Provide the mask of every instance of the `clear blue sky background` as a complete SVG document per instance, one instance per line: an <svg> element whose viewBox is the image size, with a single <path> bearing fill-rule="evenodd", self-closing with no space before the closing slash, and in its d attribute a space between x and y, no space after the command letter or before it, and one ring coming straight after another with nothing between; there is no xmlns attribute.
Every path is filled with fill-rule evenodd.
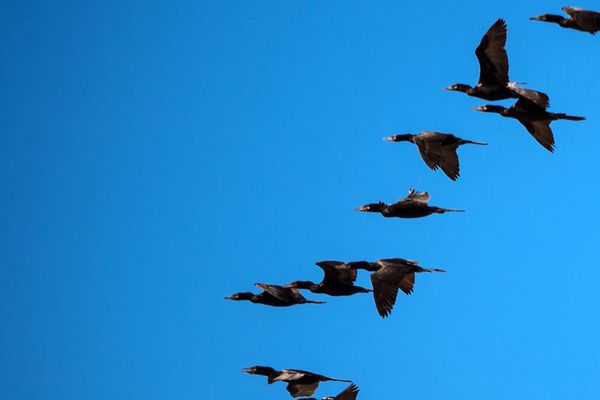
<svg viewBox="0 0 600 400"><path fill-rule="evenodd" d="M560 11L563 1L474 1L365 2L216 1L140 2L3 2L0 6L1 223L0 338L0 399L21 399L282 399L288 397L282 384L267 386L265 379L242 374L240 368L256 364L303 369L354 380L361 388L361 399L598 399L600 395L600 276L598 246L598 163L600 38L527 20L528 16ZM413 296L400 296L390 319L379 319L370 295L325 299L329 304L278 309L223 300L224 295L253 289L254 282L284 283L299 279L320 280L320 270L312 264L321 259L370 260L401 256L449 270L448 274L419 275ZM474 83L479 75L474 50L485 30L500 16L508 20L511 78L551 94L552 110L587 116L587 122L554 122L557 152L550 155L515 121L469 110L487 102L440 90L454 82ZM383 135L433 129L491 143L488 147L461 148L462 177L455 183L424 165L413 145L382 142ZM418 220L392 220L352 211L356 206L377 200L394 201L412 187L431 192L433 205L468 209L464 215L440 215ZM345 384L323 383L317 396L336 394ZM597 2L581 0L577 6L599 8ZM369 285L368 274L360 274L360 284Z"/></svg>

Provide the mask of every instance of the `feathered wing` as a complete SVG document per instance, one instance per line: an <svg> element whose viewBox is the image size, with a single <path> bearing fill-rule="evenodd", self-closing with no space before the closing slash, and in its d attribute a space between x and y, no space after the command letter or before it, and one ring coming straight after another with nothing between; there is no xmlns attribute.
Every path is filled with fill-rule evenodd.
<svg viewBox="0 0 600 400"><path fill-rule="evenodd" d="M337 261L321 261L316 263L324 272L323 283L328 284L335 284L340 283L346 285L352 286L356 279L357 275L356 269L350 269L345 263Z"/></svg>
<svg viewBox="0 0 600 400"><path fill-rule="evenodd" d="M440 167L445 174L453 181L457 180L460 175L460 171L459 160L457 152L458 145L448 145L442 147L442 156L440 160Z"/></svg>
<svg viewBox="0 0 600 400"><path fill-rule="evenodd" d="M286 387L287 390L293 398L304 396L308 396L313 395L319 385L319 381L313 383L301 384L297 382L290 382Z"/></svg>
<svg viewBox="0 0 600 400"><path fill-rule="evenodd" d="M401 200L406 200L418 202L426 204L431 198L429 194L426 192L418 192L414 189L409 189L409 191L407 197Z"/></svg>
<svg viewBox="0 0 600 400"><path fill-rule="evenodd" d="M569 15L573 21L575 21L580 27L593 34L600 31L600 13L579 8L569 7L563 7L563 11Z"/></svg>
<svg viewBox="0 0 600 400"><path fill-rule="evenodd" d="M534 121L518 120L536 140L539 143L550 152L554 152L554 146L555 142L554 140L553 133L550 126L550 121Z"/></svg>
<svg viewBox="0 0 600 400"><path fill-rule="evenodd" d="M373 287L373 294L376 307L380 316L384 318L390 314L395 304L398 291L398 287L381 279L377 271L371 275L371 279Z"/></svg>
<svg viewBox="0 0 600 400"><path fill-rule="evenodd" d="M256 286L262 289L266 292L280 300L284 302L289 303L296 300L306 300L296 289L277 285L273 285L261 283L257 283Z"/></svg>
<svg viewBox="0 0 600 400"><path fill-rule="evenodd" d="M515 83L510 83L509 88L520 96L525 98L533 102L540 107L544 108L548 108L550 104L548 95L544 93L534 90L517 87Z"/></svg>
<svg viewBox="0 0 600 400"><path fill-rule="evenodd" d="M359 391L358 387L354 384L352 383L345 389L336 396L335 396L334 400L356 400Z"/></svg>
<svg viewBox="0 0 600 400"><path fill-rule="evenodd" d="M423 160L430 169L434 170L438 169L441 157L441 147L440 143L432 143L428 141L423 140L417 136L413 139Z"/></svg>
<svg viewBox="0 0 600 400"><path fill-rule="evenodd" d="M412 294L415 281L415 273L413 272L408 274L401 280L400 284L400 288L404 293L408 295Z"/></svg>
<svg viewBox="0 0 600 400"><path fill-rule="evenodd" d="M498 19L486 33L483 37L475 52L480 65L480 72L479 83L489 85L506 86L509 81L508 74L509 70L508 57L505 49L505 45L507 36L507 29L506 22L502 19Z"/></svg>

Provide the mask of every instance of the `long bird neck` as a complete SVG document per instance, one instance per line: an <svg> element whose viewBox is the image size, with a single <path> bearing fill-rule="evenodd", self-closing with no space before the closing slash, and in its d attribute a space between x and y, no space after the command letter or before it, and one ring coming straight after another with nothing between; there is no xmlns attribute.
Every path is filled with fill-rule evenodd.
<svg viewBox="0 0 600 400"><path fill-rule="evenodd" d="M569 19L564 18L563 16L551 14L548 14L544 16L545 18L544 22L548 22L555 23L561 25L567 24L569 20Z"/></svg>

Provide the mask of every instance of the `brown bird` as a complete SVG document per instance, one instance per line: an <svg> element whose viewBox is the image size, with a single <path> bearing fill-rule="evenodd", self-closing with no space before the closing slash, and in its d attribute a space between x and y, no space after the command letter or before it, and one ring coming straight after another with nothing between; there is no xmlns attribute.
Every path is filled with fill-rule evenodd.
<svg viewBox="0 0 600 400"><path fill-rule="evenodd" d="M321 261L316 263L324 272L324 279L318 284L311 281L296 281L286 285L293 288L310 290L312 293L325 294L332 296L347 296L359 293L367 293L372 291L354 284L358 272L341 261Z"/></svg>
<svg viewBox="0 0 600 400"><path fill-rule="evenodd" d="M556 120L563 120L580 121L586 119L583 117L568 115L564 113L554 113L546 111L546 109L526 99L521 98L509 108L495 105L485 105L473 109L477 111L496 113L504 117L517 119L538 142L549 151L553 152L555 143L553 133L549 123Z"/></svg>
<svg viewBox="0 0 600 400"><path fill-rule="evenodd" d="M487 145L487 143L467 140L457 137L452 134L429 131L424 131L418 134L399 134L384 138L384 140L396 142L408 141L415 144L422 158L428 167L433 170L440 168L453 181L457 180L460 175L459 159L457 154L457 150L459 146L466 144Z"/></svg>
<svg viewBox="0 0 600 400"><path fill-rule="evenodd" d="M562 10L571 18L564 18L563 16L551 14L545 14L535 17L528 18L531 20L554 23L558 24L561 27L580 31L587 32L593 35L600 30L600 13L579 8L569 7L563 7Z"/></svg>
<svg viewBox="0 0 600 400"><path fill-rule="evenodd" d="M251 374L266 376L268 377L268 383L271 384L278 381L287 382L287 387L286 388L292 397L309 396L315 392L320 382L328 381L351 382L350 380L332 378L306 371L290 369L284 369L279 371L267 366L252 366L254 367L245 368L241 371Z"/></svg>
<svg viewBox="0 0 600 400"><path fill-rule="evenodd" d="M360 261L347 263L353 268L372 271L371 278L373 289L373 294L376 307L380 316L384 318L391 314L397 298L398 289L402 290L405 294L410 295L413 291L416 273L425 272L446 272L445 270L434 268L423 268L418 265L418 261L414 261L400 258L394 258L390 259L384 259L373 262Z"/></svg>
<svg viewBox="0 0 600 400"><path fill-rule="evenodd" d="M415 218L424 217L435 213L440 214L448 212L464 212L464 210L447 209L428 205L431 196L426 192L418 192L414 189L409 189L408 196L391 205L382 202L368 204L358 207L355 211L368 212L378 212L387 218L393 217L404 218Z"/></svg>
<svg viewBox="0 0 600 400"><path fill-rule="evenodd" d="M263 292L258 294L254 294L250 292L244 292L238 293L225 297L226 299L238 301L245 300L255 303L278 307L286 307L298 304L324 304L324 302L318 301L308 300L301 295L296 289L284 286L260 283L254 285L264 290Z"/></svg>
<svg viewBox="0 0 600 400"><path fill-rule="evenodd" d="M492 101L514 98L526 97L544 107L548 105L549 99L546 94L532 90L517 87L518 82L509 82L509 65L507 53L505 49L507 34L507 27L506 22L502 19L498 19L485 34L482 39L475 52L480 66L480 73L479 80L475 87L465 84L457 83L443 89L446 90L463 92L470 96L476 97Z"/></svg>

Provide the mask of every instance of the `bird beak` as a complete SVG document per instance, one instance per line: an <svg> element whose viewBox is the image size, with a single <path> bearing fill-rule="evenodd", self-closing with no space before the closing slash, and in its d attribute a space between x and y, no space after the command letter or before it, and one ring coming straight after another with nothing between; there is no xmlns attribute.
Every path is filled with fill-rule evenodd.
<svg viewBox="0 0 600 400"><path fill-rule="evenodd" d="M540 21L541 21L541 17L537 16L535 17L530 17L529 20Z"/></svg>
<svg viewBox="0 0 600 400"><path fill-rule="evenodd" d="M485 111L485 108L482 106L478 106L480 107L475 107L471 108L471 110L478 111Z"/></svg>
<svg viewBox="0 0 600 400"><path fill-rule="evenodd" d="M241 371L247 373L252 374L254 373L254 369L252 368L242 368Z"/></svg>
<svg viewBox="0 0 600 400"><path fill-rule="evenodd" d="M444 88L442 88L444 89L442 90L451 91L453 90L451 86L449 86Z"/></svg>
<svg viewBox="0 0 600 400"><path fill-rule="evenodd" d="M233 299L232 296L227 296L223 299L227 299L232 300Z"/></svg>
<svg viewBox="0 0 600 400"><path fill-rule="evenodd" d="M385 137L381 140L388 141L394 141L392 136L388 137Z"/></svg>
<svg viewBox="0 0 600 400"><path fill-rule="evenodd" d="M365 206L361 206L357 208L356 207L355 211L367 211L367 207Z"/></svg>

